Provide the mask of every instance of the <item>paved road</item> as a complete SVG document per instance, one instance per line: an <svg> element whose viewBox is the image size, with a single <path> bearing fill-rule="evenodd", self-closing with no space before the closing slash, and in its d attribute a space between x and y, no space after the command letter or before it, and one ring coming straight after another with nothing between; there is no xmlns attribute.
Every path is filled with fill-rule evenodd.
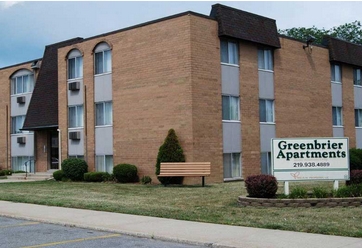
<svg viewBox="0 0 362 248"><path fill-rule="evenodd" d="M80 247L95 248L103 247L112 248L120 247L125 248L143 247L152 248L161 248L165 247L170 248L196 248L201 246L196 246L177 243L167 242L151 239L141 238L118 234L91 230L67 226L63 226L23 220L4 217L0 217L0 248L17 248L21 247L26 248L51 247L58 248L82 248Z"/></svg>

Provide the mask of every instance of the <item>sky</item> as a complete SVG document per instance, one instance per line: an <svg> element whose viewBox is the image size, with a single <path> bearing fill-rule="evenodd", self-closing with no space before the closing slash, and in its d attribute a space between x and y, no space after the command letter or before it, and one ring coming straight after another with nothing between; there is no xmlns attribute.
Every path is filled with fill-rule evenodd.
<svg viewBox="0 0 362 248"><path fill-rule="evenodd" d="M360 12L362 8L362 2L330 1L317 2L313 1L276 1L185 1L181 2L173 1L148 1L144 2L136 1L129 2L125 1L82 1L78 2L72 1L55 2L51 1L23 1L17 2L0 0L0 68L28 61L42 57L45 46L51 44L76 37L86 38L150 21L187 11L192 11L209 16L212 4L219 3L270 18L275 19L278 29L285 29L295 27L310 27L314 26L327 29L360 19Z"/></svg>

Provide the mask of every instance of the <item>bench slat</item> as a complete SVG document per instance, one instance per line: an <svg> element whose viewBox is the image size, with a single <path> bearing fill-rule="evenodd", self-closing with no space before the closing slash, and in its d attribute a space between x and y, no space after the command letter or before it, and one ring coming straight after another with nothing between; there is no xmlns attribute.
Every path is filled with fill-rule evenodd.
<svg viewBox="0 0 362 248"><path fill-rule="evenodd" d="M161 163L160 172L159 176L163 177L164 176L171 176L169 177L176 176L209 176L211 173L211 163L209 162L186 162L184 163Z"/></svg>

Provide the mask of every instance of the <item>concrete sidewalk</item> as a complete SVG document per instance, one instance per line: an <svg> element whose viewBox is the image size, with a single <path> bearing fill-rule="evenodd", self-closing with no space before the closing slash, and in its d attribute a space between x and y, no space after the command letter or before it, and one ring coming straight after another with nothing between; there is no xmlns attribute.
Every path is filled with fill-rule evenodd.
<svg viewBox="0 0 362 248"><path fill-rule="evenodd" d="M213 224L141 216L96 211L47 206L0 201L0 216L13 217L42 222L80 227L113 232L135 236L202 245L213 247L246 247L250 248L263 247L307 248L311 247L338 248L343 247L354 248L358 248L362 247L362 239L334 236L283 231Z"/></svg>

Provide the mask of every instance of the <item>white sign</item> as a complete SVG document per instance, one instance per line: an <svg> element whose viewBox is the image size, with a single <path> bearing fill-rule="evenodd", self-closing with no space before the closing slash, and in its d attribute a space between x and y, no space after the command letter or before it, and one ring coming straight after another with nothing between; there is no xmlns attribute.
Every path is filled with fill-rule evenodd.
<svg viewBox="0 0 362 248"><path fill-rule="evenodd" d="M272 140L272 167L273 175L280 181L294 181L317 180L349 180L349 145L348 138L276 138Z"/></svg>

